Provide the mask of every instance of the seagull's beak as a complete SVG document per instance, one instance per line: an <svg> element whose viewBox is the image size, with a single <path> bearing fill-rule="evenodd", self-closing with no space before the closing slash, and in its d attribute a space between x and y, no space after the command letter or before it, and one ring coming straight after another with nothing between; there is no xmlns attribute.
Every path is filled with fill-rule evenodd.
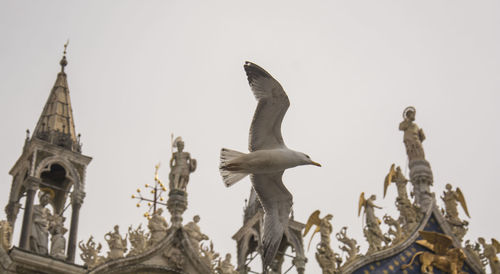
<svg viewBox="0 0 500 274"><path fill-rule="evenodd" d="M311 161L311 164L316 166L321 167L321 164L317 163L318 162Z"/></svg>

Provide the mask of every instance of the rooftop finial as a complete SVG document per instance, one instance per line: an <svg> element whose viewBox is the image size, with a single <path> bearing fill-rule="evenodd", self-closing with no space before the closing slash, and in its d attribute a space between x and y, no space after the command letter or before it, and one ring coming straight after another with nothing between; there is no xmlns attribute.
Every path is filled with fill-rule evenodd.
<svg viewBox="0 0 500 274"><path fill-rule="evenodd" d="M61 68L61 72L64 73L64 68L68 63L66 59L66 57L67 47L69 43L69 38L66 43L64 45L63 57L61 61L60 62Z"/></svg>

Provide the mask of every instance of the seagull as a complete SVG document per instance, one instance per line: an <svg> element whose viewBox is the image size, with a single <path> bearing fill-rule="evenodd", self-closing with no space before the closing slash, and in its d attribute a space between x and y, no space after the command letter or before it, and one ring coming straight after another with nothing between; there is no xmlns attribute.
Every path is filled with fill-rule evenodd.
<svg viewBox="0 0 500 274"><path fill-rule="evenodd" d="M262 240L262 245L263 266L264 270L270 265L277 252L288 222L293 202L293 196L283 184L282 175L286 169L302 165L310 165L321 166L319 163L312 161L310 157L303 153L289 149L284 143L281 131L282 120L290 104L288 97L279 82L273 78L270 74L256 64L247 61L244 65L249 84L258 104L254 114L249 133L249 153L244 153L225 148L221 149L219 170L225 184L228 188L250 174L252 185L264 210L264 228Z"/></svg>

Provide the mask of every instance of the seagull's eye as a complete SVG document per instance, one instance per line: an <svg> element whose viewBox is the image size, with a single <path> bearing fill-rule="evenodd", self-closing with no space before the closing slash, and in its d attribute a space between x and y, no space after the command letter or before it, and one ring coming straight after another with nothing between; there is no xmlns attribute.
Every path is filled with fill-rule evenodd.
<svg viewBox="0 0 500 274"><path fill-rule="evenodd" d="M310 158L310 156L306 155L305 155L309 160Z"/></svg>

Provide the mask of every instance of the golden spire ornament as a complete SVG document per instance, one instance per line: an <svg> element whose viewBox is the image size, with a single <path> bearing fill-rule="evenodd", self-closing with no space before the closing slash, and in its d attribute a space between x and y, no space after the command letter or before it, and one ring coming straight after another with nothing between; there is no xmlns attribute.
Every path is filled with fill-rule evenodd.
<svg viewBox="0 0 500 274"><path fill-rule="evenodd" d="M154 185L145 184L146 191L144 193L145 196L148 192L154 195L150 198L143 196L142 191L139 187L136 191L136 194L132 194L131 197L133 199L138 199L139 201L135 206L140 207L142 202L145 202L148 208L146 212L142 215L149 219L157 211L157 207L160 205L166 206L165 199L163 196L166 191L167 190L165 186L159 178L158 171L160 166L159 162L155 167Z"/></svg>

